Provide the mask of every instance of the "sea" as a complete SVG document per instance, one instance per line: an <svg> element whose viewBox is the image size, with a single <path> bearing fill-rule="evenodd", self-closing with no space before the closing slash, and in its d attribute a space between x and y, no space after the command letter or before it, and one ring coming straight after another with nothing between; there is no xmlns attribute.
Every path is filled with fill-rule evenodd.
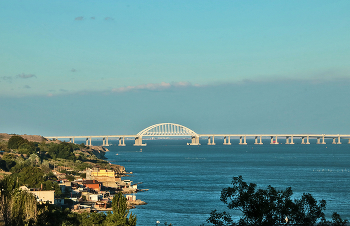
<svg viewBox="0 0 350 226"><path fill-rule="evenodd" d="M326 140L327 144L317 144L312 139L310 145L300 144L302 140L294 139L295 145L285 144L269 144L271 140L263 140L264 145L254 145L254 140L247 140L248 145L240 145L238 140L231 139L232 145L223 145L223 140L215 139L216 145L207 145L207 140L200 140L201 146L188 146L189 139L172 140L167 138L158 140L144 140L147 146L133 146L134 141L126 139L126 146L117 146L118 140L110 140L109 152L104 155L110 163L124 166L127 171L133 173L122 179L129 179L138 184L138 189L149 189L145 191L136 193L136 198L145 201L147 205L138 206L130 211L137 216L137 225L146 226L171 224L175 226L200 225L210 225L206 221L212 210L228 211L236 221L242 214L238 211L229 210L220 200L221 189L231 186L232 178L241 175L246 183L256 183L258 187L265 189L269 185L281 190L291 187L293 191L293 198L300 198L303 193L310 193L318 200L324 199L327 203L325 214L329 220L333 212L339 213L343 219L350 219L350 145L347 140L341 140L343 144L331 144L331 140ZM92 141L96 145L101 145L103 141Z"/></svg>

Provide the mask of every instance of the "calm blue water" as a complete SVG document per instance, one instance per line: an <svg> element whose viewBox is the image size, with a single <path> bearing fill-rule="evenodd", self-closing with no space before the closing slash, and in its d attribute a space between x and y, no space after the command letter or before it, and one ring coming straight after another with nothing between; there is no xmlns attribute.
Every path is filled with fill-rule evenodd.
<svg viewBox="0 0 350 226"><path fill-rule="evenodd" d="M155 225L156 221L160 221L162 225L166 222L176 225L199 225L205 223L212 209L227 210L224 204L220 203L220 193L223 188L229 186L233 176L242 175L245 181L255 183L260 187L265 188L269 185L281 189L291 186L295 196L299 197L304 193L311 193L317 200L324 199L328 202L326 213L329 218L333 212L337 212L344 218L350 219L350 195L349 190L350 180L350 146L345 139L342 145L318 145L314 144L308 145L297 144L293 145L272 145L266 140L264 145L254 145L252 140L248 141L248 145L238 145L238 141L231 140L232 146L224 146L222 140L216 139L217 146L207 146L205 140L201 141L202 146L186 146L187 140L167 140L145 141L148 145L144 147L134 147L132 141L126 142L127 147L110 146L106 156L110 162L125 166L126 170L134 172L130 179L135 183L143 182L138 188L150 190L136 194L137 198L149 203L132 210L138 216L138 225ZM116 144L117 140L109 142ZM232 214L237 216L238 212Z"/></svg>

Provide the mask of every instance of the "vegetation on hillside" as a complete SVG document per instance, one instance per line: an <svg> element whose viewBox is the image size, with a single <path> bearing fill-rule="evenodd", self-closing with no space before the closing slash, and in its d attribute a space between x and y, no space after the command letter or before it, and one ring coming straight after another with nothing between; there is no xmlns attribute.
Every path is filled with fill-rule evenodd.
<svg viewBox="0 0 350 226"><path fill-rule="evenodd" d="M0 181L0 223L1 219L7 225L31 225L35 226L48 225L117 225L128 225L132 226L136 225L136 216L132 215L126 207L126 199L121 193L115 196L112 202L113 212L107 214L101 213L75 213L68 209L63 209L55 205L41 204L37 203L36 198L30 193L20 190L20 186L24 185L30 188L39 188L43 190L55 190L55 197L58 198L63 196L57 181L60 179L53 172L58 172L65 176L66 179L73 180L78 177L86 177L85 173L80 173L80 171L90 168L96 167L108 169L112 167L107 161L99 159L90 148L82 144L79 145L71 143L61 142L32 142L25 139L20 136L12 135L8 141L0 140L0 171L5 172L6 176Z"/></svg>

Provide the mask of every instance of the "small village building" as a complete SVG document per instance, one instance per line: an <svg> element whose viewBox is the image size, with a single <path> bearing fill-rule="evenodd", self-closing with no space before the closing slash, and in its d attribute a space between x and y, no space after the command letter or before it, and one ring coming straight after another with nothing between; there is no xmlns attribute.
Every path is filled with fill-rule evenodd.
<svg viewBox="0 0 350 226"><path fill-rule="evenodd" d="M83 183L83 185L87 188L91 189L97 192L101 191L102 185L102 183L101 183L96 180L84 180Z"/></svg>
<svg viewBox="0 0 350 226"><path fill-rule="evenodd" d="M62 193L68 193L72 191L72 182L68 181L64 181L61 183L59 183L60 188Z"/></svg>
<svg viewBox="0 0 350 226"><path fill-rule="evenodd" d="M134 195L126 195L126 199L129 201L136 201L136 196Z"/></svg>
<svg viewBox="0 0 350 226"><path fill-rule="evenodd" d="M38 202L42 203L55 204L55 191L53 190L44 191L39 189L27 188L26 186L22 186L18 189L31 193L36 197L37 201Z"/></svg>
<svg viewBox="0 0 350 226"><path fill-rule="evenodd" d="M102 199L103 197L103 195L99 194L89 194L86 196L87 200L88 201L92 201L96 202Z"/></svg>
<svg viewBox="0 0 350 226"><path fill-rule="evenodd" d="M121 178L114 172L116 171L104 169L95 168L93 169L87 169L86 172L86 179L89 180L97 180L103 183L106 182L116 182L121 181Z"/></svg>
<svg viewBox="0 0 350 226"><path fill-rule="evenodd" d="M106 201L98 201L97 203L96 201L94 208L95 206L95 208L106 209L107 207L108 206Z"/></svg>

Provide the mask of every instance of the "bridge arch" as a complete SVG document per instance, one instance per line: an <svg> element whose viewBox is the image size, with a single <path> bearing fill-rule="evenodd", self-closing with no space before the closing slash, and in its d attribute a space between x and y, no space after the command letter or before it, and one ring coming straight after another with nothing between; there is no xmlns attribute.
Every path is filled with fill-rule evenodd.
<svg viewBox="0 0 350 226"><path fill-rule="evenodd" d="M186 127L179 124L169 123L159 123L161 124L156 124L148 127L138 133L137 135L142 137L143 136L193 136L197 136L199 135L192 130Z"/></svg>

